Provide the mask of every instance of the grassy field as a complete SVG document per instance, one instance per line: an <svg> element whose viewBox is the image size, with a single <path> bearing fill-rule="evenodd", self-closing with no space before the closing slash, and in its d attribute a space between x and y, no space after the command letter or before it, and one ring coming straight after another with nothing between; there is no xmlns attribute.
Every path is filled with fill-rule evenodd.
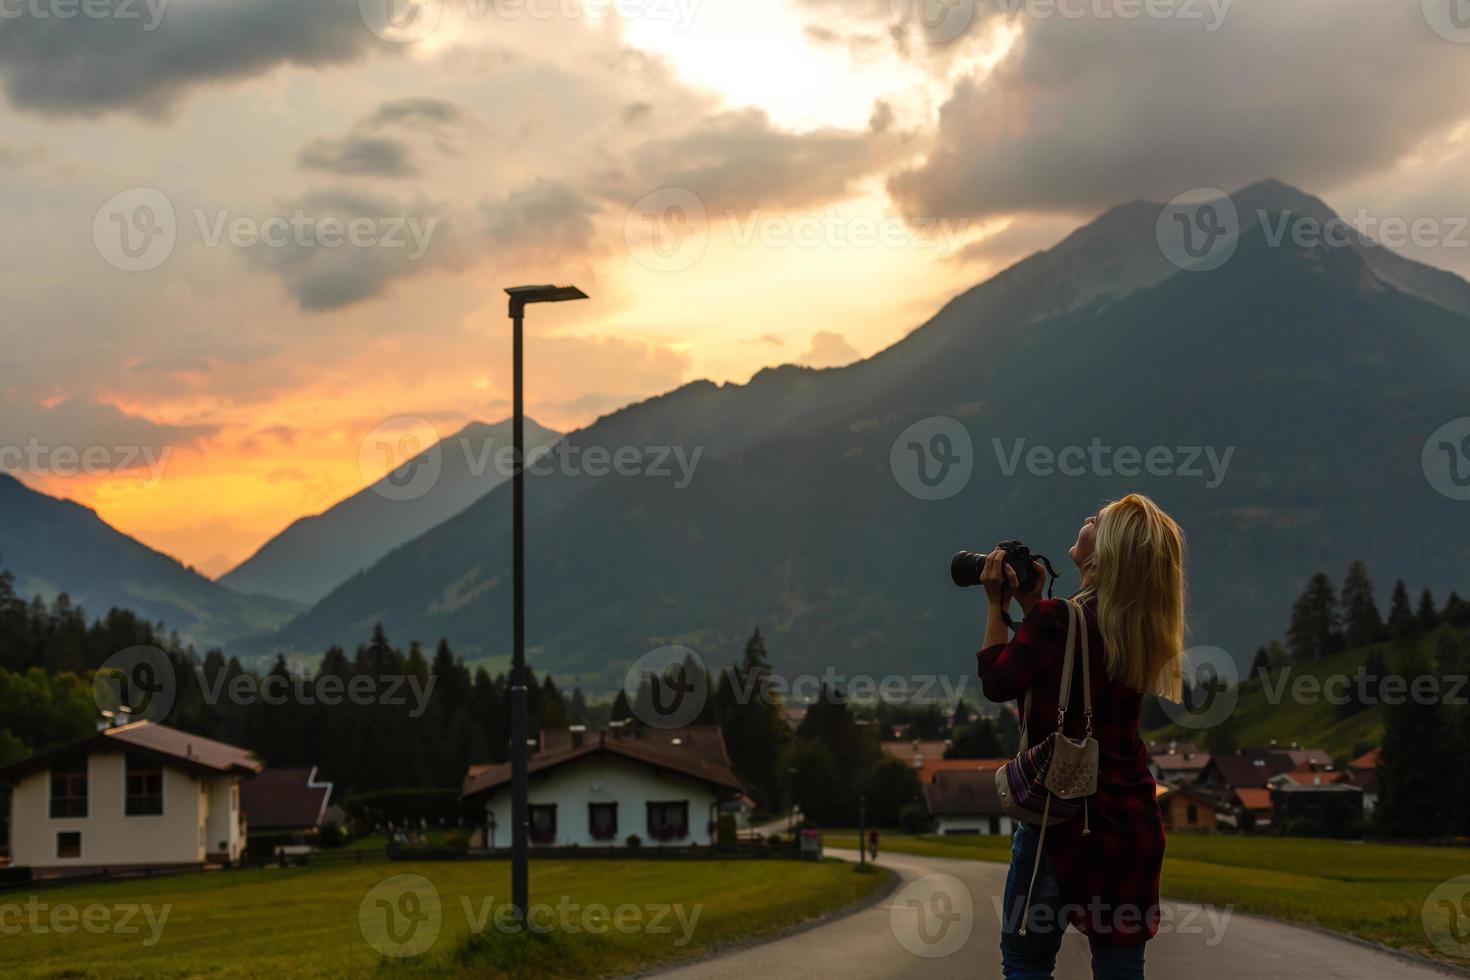
<svg viewBox="0 0 1470 980"><path fill-rule="evenodd" d="M1384 722L1383 706L1375 704L1349 714L1324 694L1323 684L1333 677L1355 678L1374 650L1383 655L1390 673L1396 670L1401 647L1391 642L1353 649L1316 661L1294 662L1271 673L1269 688L1254 671L1241 677L1240 699L1232 717L1239 746L1263 746L1275 741L1322 749L1337 759L1351 758L1382 741ZM1444 625L1434 632L1416 640L1431 664L1431 670L1443 678L1464 672L1460 669L1437 663L1442 649L1466 649L1470 644L1470 631ZM1149 739L1179 739L1199 743L1206 733L1171 725L1148 733ZM1325 690L1334 698L1358 690L1355 683L1346 691L1338 685ZM1445 694L1451 693L1452 680L1446 680Z"/></svg>
<svg viewBox="0 0 1470 980"><path fill-rule="evenodd" d="M0 894L0 977L260 977L425 976L585 977L614 974L657 962L695 956L717 943L775 931L859 900L886 881L880 874L861 874L842 862L574 860L533 863L531 899L533 922L555 926L543 936L497 928L495 912L509 900L509 866L505 861L383 862L337 867L225 872ZM423 952L406 958L384 956L414 947L384 945L381 911L372 919L379 899L421 922L438 924L437 938ZM116 922L128 905L143 908L130 921L134 934L78 927L101 906ZM34 899L45 932L29 926L27 904ZM432 927L421 932L399 929L411 942L434 937ZM404 883L426 900L404 905ZM433 886L427 893L420 880L397 877L419 875Z"/></svg>
<svg viewBox="0 0 1470 980"><path fill-rule="evenodd" d="M1470 849L1418 847L1295 838L1176 834L1169 838L1162 883L1163 894L1168 898L1207 904L1319 926L1438 959L1446 959L1430 943L1423 930L1422 907L1434 888L1449 878L1470 873ZM879 851L890 851L1006 863L1009 859L1009 837L910 837L884 833ZM823 839L827 847L856 847L856 835L828 834Z"/></svg>

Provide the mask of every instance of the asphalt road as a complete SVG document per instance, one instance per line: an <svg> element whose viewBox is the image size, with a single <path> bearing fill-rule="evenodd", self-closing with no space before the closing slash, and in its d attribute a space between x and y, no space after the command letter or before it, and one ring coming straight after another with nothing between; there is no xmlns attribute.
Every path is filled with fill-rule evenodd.
<svg viewBox="0 0 1470 980"><path fill-rule="evenodd" d="M905 978L987 980L1001 977L998 947L1000 924L998 909L1007 869L999 864L891 853L882 854L880 864L898 872L902 881L891 894L877 904L827 924L781 939L675 969L659 976L692 980L729 980L836 977L846 980ZM1226 914L1225 910L1167 902L1163 912L1169 928L1148 944L1147 969L1150 980L1326 980L1443 980L1447 973L1346 940L1260 918ZM1059 980L1084 980L1091 977L1087 941L1072 930L1064 941L1056 975ZM856 861L856 852L827 850L827 854Z"/></svg>

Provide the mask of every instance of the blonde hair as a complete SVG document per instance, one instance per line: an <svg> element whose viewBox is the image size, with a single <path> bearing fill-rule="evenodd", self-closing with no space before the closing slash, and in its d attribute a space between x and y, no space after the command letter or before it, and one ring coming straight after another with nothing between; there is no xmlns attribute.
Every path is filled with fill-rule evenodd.
<svg viewBox="0 0 1470 980"><path fill-rule="evenodd" d="M1148 497L1132 493L1107 505L1098 514L1093 554L1085 564L1093 572L1090 582L1076 597L1081 600L1096 596L1099 626L1106 648L1106 664L1109 677L1135 690L1179 702L1182 695L1181 661L1183 652L1185 591L1183 567L1184 535L1176 523Z"/></svg>

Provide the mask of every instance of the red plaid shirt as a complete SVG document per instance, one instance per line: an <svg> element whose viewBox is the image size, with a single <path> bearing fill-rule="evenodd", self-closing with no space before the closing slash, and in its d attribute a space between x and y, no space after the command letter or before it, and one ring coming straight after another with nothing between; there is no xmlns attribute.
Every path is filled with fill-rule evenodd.
<svg viewBox="0 0 1470 980"><path fill-rule="evenodd" d="M1139 735L1141 694L1107 677L1103 640L1097 628L1095 602L1085 604L1089 631L1091 688L1100 763L1097 793L1088 799L1091 836L1083 837L1084 822L1081 816L1047 829L1044 848L1057 877L1070 923L1084 934L1112 944L1131 945L1152 939L1158 928L1159 882L1166 839L1146 748ZM1033 697L1027 727L1028 745L1036 745L1055 731L1068 616L1062 600L1044 600L1032 608L1009 643L992 646L977 653L978 671L985 697L994 702L1020 701L1029 688ZM1073 689L1065 725L1067 734L1080 739L1085 729L1079 664L1074 663Z"/></svg>

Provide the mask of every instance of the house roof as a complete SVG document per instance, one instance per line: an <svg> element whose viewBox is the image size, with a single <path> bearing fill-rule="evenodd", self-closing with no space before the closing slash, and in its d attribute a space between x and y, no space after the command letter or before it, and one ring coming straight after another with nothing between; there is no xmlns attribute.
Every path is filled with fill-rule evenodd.
<svg viewBox="0 0 1470 980"><path fill-rule="evenodd" d="M1245 809L1253 811L1272 810L1270 790L1263 788L1236 788L1235 797Z"/></svg>
<svg viewBox="0 0 1470 980"><path fill-rule="evenodd" d="M883 751L889 755L907 762L917 759L927 762L933 760L941 760L950 743L944 740L914 740L891 740L880 743Z"/></svg>
<svg viewBox="0 0 1470 980"><path fill-rule="evenodd" d="M1177 746L1158 748L1150 746L1150 759L1160 771L1165 773L1186 772L1198 772L1207 766L1211 760L1211 754L1199 750L1189 744L1181 744Z"/></svg>
<svg viewBox="0 0 1470 980"><path fill-rule="evenodd" d="M1270 777L1296 769L1297 765L1285 752L1268 752L1259 753L1243 753L1213 756L1207 769L1217 772L1226 785L1233 789L1250 788L1263 789Z"/></svg>
<svg viewBox="0 0 1470 980"><path fill-rule="evenodd" d="M991 773L1007 764L1010 759L939 759L931 761L927 761L917 771L920 782L925 785L932 782L941 774L956 772L980 772Z"/></svg>
<svg viewBox="0 0 1470 980"><path fill-rule="evenodd" d="M1375 770L1378 768L1381 750L1376 748L1371 751L1353 760L1349 764L1349 768L1353 770Z"/></svg>
<svg viewBox="0 0 1470 980"><path fill-rule="evenodd" d="M744 785L732 770L718 726L705 725L664 730L636 726L588 735L578 747L569 739L551 738L548 748L539 750L528 759L527 774L542 772L575 760L602 754L614 754L737 792L744 792ZM507 763L488 766L471 766L462 786L461 799L493 790L510 782L512 767Z"/></svg>
<svg viewBox="0 0 1470 980"><path fill-rule="evenodd" d="M936 817L967 817L1001 815L1005 812L996 789L994 769L987 771L950 771L937 774L935 779L922 787L930 814Z"/></svg>
<svg viewBox="0 0 1470 980"><path fill-rule="evenodd" d="M122 751L149 757L173 766L208 773L258 774L264 767L248 750L148 721L139 721L104 729L83 740L18 762L0 771L0 780L13 779L49 765L56 760L99 751Z"/></svg>
<svg viewBox="0 0 1470 980"><path fill-rule="evenodd" d="M1156 800L1162 804L1167 798L1178 797L1191 800L1213 808L1220 808L1220 801L1213 797L1187 786L1175 786L1160 784L1156 792Z"/></svg>
<svg viewBox="0 0 1470 980"><path fill-rule="evenodd" d="M245 783L241 791L241 807L251 829L312 828L322 824L332 789L332 783L317 780L317 768L295 768L267 769L257 777Z"/></svg>
<svg viewBox="0 0 1470 980"><path fill-rule="evenodd" d="M1311 766L1302 766L1273 777L1267 782L1273 785L1285 782L1300 786L1331 785L1350 781L1350 774L1329 768L1323 769Z"/></svg>

